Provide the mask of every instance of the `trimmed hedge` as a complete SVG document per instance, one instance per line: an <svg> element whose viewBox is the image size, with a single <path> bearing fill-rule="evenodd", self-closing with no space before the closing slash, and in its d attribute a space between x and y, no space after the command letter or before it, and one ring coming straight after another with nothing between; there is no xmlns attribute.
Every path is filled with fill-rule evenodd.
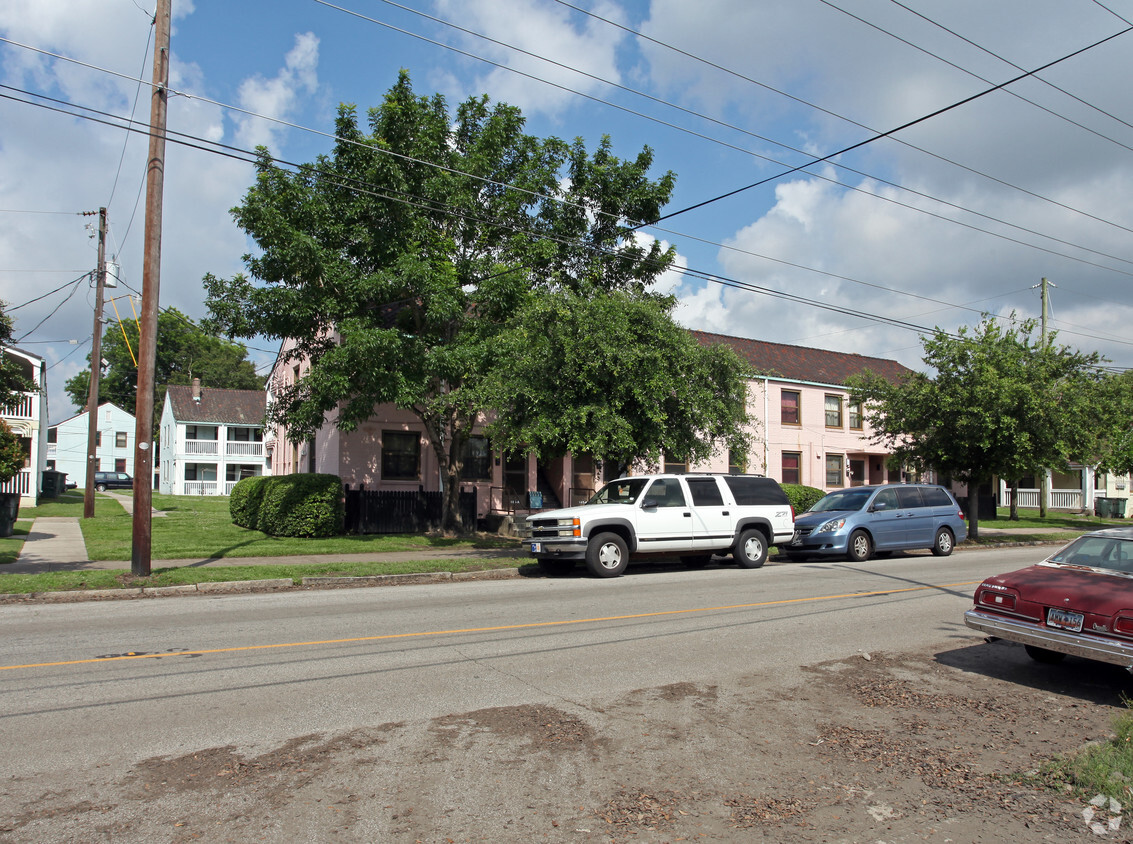
<svg viewBox="0 0 1133 844"><path fill-rule="evenodd" d="M807 511L826 494L821 490L810 486L795 484L782 484L782 487L794 509L796 515Z"/></svg>
<svg viewBox="0 0 1133 844"><path fill-rule="evenodd" d="M258 529L259 513L266 483L271 476L256 476L242 479L236 483L230 495L230 513L233 523L244 528L253 529Z"/></svg>
<svg viewBox="0 0 1133 844"><path fill-rule="evenodd" d="M322 537L341 535L344 531L344 497L341 479L337 475L321 474L293 474L244 479L237 483L230 499L230 511L234 524L258 530L273 536Z"/></svg>

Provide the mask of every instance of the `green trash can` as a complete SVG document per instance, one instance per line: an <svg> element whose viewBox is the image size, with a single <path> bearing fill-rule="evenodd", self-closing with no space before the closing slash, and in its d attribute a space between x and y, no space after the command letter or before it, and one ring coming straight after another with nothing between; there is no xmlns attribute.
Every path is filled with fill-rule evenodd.
<svg viewBox="0 0 1133 844"><path fill-rule="evenodd" d="M1115 510L1114 517L1123 519L1126 518L1126 513L1127 499L1121 498L1110 499L1113 503Z"/></svg>
<svg viewBox="0 0 1133 844"><path fill-rule="evenodd" d="M1095 498L1095 515L1100 518L1105 518L1109 519L1116 518L1117 504L1118 500L1101 497Z"/></svg>

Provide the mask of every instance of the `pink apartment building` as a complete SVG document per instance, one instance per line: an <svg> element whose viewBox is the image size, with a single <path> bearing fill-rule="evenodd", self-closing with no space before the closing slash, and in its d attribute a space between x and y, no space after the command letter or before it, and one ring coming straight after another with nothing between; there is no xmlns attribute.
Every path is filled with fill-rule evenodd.
<svg viewBox="0 0 1133 844"><path fill-rule="evenodd" d="M765 474L782 482L803 484L825 489L902 479L900 471L887 468L888 454L869 443L870 429L864 424L860 409L850 404L844 384L849 375L869 369L891 379L904 376L910 370L895 361L692 331L701 344L727 343L750 364L755 375L749 385L749 414L755 425L754 447L748 455L723 454L708 463L691 466L665 462L666 471L751 472ZM289 443L284 430L265 429L264 441L273 474L316 472L335 474L353 488L434 491L441 488L440 470L423 426L413 413L387 405L375 408L374 416L351 433L338 431L331 417L311 442ZM532 456L508 457L493 452L486 436L473 435L466 450L464 489L477 491L477 517L576 504L587 499L603 481L593 456L571 455L543 461ZM269 406L274 391L306 375L306 363L277 363L267 386ZM278 359L293 345L287 341Z"/></svg>

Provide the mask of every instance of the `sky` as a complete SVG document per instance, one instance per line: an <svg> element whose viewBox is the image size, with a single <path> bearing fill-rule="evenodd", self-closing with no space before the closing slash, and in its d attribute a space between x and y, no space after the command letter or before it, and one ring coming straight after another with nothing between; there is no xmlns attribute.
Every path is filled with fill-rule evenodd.
<svg viewBox="0 0 1133 844"><path fill-rule="evenodd" d="M341 103L376 107L404 67L419 95L443 94L452 110L467 97L483 95L522 108L530 134L584 140L590 150L606 135L622 159L653 149L655 177L672 170L678 181L665 218L642 233L677 247L677 266L657 284L678 297L677 320L690 329L886 358L922 370L923 333L977 325L983 314L1032 319L1041 316L1040 282L1049 279L1049 323L1063 345L1104 355L1115 369L1133 367L1133 0L836 0L367 0L173 1L168 128L193 144L166 145L159 304L199 319L207 315L201 281L206 273L231 278L254 248L230 215L253 181L246 155L219 155L215 142L248 151L261 143L288 162L308 162L331 149L335 111ZM62 385L87 366L94 316L98 208L108 208L108 254L120 265L120 285L108 293L106 332L133 315L142 288L146 136L124 128L130 119L144 129L150 118L154 0L5 0L0 11L0 298L15 323L15 345L46 359L52 424L76 413ZM279 345L265 339L249 342L249 356L265 374Z"/></svg>

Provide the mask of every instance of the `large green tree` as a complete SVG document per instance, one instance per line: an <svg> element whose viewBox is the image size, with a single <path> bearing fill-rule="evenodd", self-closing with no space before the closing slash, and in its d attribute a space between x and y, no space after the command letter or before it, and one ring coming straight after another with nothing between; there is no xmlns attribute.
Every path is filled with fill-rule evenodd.
<svg viewBox="0 0 1133 844"><path fill-rule="evenodd" d="M520 110L479 97L464 101L451 115L442 96L418 97L404 71L379 106L369 111L365 131L353 106L340 107L333 152L292 173L277 166L266 150L260 150L257 180L233 215L260 251L245 257L250 276L205 279L213 321L231 336L293 338L292 359L310 359L310 373L277 396L271 411L295 442L311 437L330 415L341 430L350 430L373 415L376 404L391 403L415 413L422 422L444 476L446 527L454 527L463 449L474 424L492 409L488 383L510 348L500 335L545 296L573 294L573 305L616 295L619 302L649 301L647 288L672 262L675 252L636 234L635 224L657 218L675 183L671 172L651 179L652 155L648 147L630 161L615 158L608 137L590 154L583 143L528 136ZM521 441L501 418L497 430L511 449L566 447L568 437ZM659 404L658 381L642 382L634 398L642 405ZM574 348L599 350L611 341L593 327L581 325L587 340ZM636 451L624 436L618 443L619 455ZM680 425L688 418L672 414L665 424ZM577 416L571 424L584 426L593 420ZM712 379L715 369L696 373Z"/></svg>
<svg viewBox="0 0 1133 844"><path fill-rule="evenodd" d="M746 454L750 446L745 416L746 378L734 352L726 346L703 347L671 318L673 298L628 291L593 298L563 290L532 298L498 339L496 362L486 382L486 394L496 413L488 430L496 445L508 451L533 450L542 455L595 454L617 474L636 460L656 465L664 455L695 463L724 447Z"/></svg>
<svg viewBox="0 0 1133 844"><path fill-rule="evenodd" d="M875 441L884 443L898 462L935 471L969 485L969 533L978 538L977 488L997 476L1009 482L1036 471L1063 466L1088 452L1099 422L1097 396L1101 376L1097 353L1087 354L1034 337L1037 325L1032 321L1005 325L987 316L973 331L964 326L954 336L938 328L931 337L923 338L924 362L936 374L916 373L894 384L870 372L850 380L852 399L865 401L865 415L875 432Z"/></svg>
<svg viewBox="0 0 1133 844"><path fill-rule="evenodd" d="M154 431L158 428L167 384L188 385L197 376L205 387L237 389L263 389L265 379L257 374L244 346L207 333L174 307L159 312L155 368ZM110 402L132 413L136 407L137 387L137 366L135 361L139 347L139 328L133 320L109 324L101 342L101 357L107 362L100 375L98 404ZM65 390L77 409L85 408L89 399L90 372L88 368L66 381Z"/></svg>

